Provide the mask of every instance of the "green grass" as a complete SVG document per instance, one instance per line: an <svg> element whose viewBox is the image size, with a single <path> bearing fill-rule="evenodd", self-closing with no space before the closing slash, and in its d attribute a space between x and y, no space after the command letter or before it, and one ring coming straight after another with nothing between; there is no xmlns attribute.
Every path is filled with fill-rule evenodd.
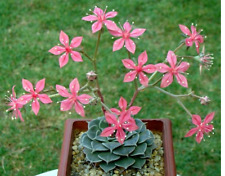
<svg viewBox="0 0 225 176"><path fill-rule="evenodd" d="M67 118L81 118L73 112L71 116L66 112L59 112L59 104L45 105L41 104L41 109L38 116L34 115L28 105L22 112L25 122L15 121L10 120L10 115L5 113L6 107L3 100L6 93L15 84L18 95L23 93L21 79L26 78L34 83L41 79L46 77L46 88L59 84L67 87L73 78L78 77L81 84L85 84L85 73L93 68L86 58L83 63L74 63L71 58L68 65L59 70L58 57L48 53L49 49L59 42L58 37L60 30L64 30L70 37L84 35L82 44L90 55L93 55L97 34L93 35L91 31L91 24L81 19L89 9L97 5L103 8L108 4L109 10L114 9L120 13L114 20L123 23L127 20L135 22L135 27L148 28L140 40L135 40L137 47L135 58L146 49L149 59L148 63L162 62L168 51L175 49L182 37L177 24L184 24L188 26L192 23L198 23L198 29L204 28L204 32L208 37L205 42L207 51L215 55L214 65L210 71L205 70L200 77L198 69L198 63L192 62L189 71L188 82L196 94L209 96L212 100L209 106L201 106L198 101L190 98L185 98L185 104L193 114L204 116L209 112L216 111L214 123L216 133L200 144L195 143L194 137L184 138L185 133L192 127L188 116L173 99L152 89L147 90L139 94L135 104L143 107L142 111L136 116L140 118L168 118L172 120L173 128L173 135L177 172L183 176L189 175L198 176L215 176L220 175L221 165L220 167L221 138L220 131L221 127L220 123L221 99L220 100L221 85L220 78L221 58L220 1L216 0L170 0L138 0L88 1L84 0L76 1L47 0L43 1L39 0L0 1L0 62L0 93L1 101L0 114L1 118L0 123L1 134L0 139L0 175L9 176L35 175L58 167L61 146L63 137L64 123ZM106 103L111 107L117 107L117 101L121 95L129 100L133 93L133 84L127 83L122 85L124 75L127 71L120 61L128 56L125 49L112 53L113 40L105 29L100 46L98 61L99 77ZM94 118L101 115L100 106L86 106L86 117ZM178 94L189 91L174 82L167 90ZM195 48L193 47L187 52L184 48L177 53L181 54L196 54ZM61 99L57 98L55 102Z"/></svg>

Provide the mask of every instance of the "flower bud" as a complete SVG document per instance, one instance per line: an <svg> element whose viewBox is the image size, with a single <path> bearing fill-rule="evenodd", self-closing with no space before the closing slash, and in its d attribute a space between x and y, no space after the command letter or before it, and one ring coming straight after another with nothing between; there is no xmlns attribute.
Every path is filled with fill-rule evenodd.
<svg viewBox="0 0 225 176"><path fill-rule="evenodd" d="M89 81L93 81L97 78L97 74L93 71L89 71L91 72L86 73L86 76Z"/></svg>
<svg viewBox="0 0 225 176"><path fill-rule="evenodd" d="M211 101L208 96L203 96L205 97L202 97L199 99L201 104L204 105L210 104L208 103Z"/></svg>

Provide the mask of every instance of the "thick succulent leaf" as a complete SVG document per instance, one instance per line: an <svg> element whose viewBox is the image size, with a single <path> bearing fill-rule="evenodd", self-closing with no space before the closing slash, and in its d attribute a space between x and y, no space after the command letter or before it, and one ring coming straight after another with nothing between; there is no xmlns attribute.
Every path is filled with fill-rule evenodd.
<svg viewBox="0 0 225 176"><path fill-rule="evenodd" d="M109 149L105 147L104 147L101 142L99 142L95 140L91 142L92 150L92 152L99 151L106 151Z"/></svg>
<svg viewBox="0 0 225 176"><path fill-rule="evenodd" d="M105 118L103 119L101 119L99 124L99 128L102 130L106 128L107 127L109 127L109 125L106 121Z"/></svg>
<svg viewBox="0 0 225 176"><path fill-rule="evenodd" d="M140 132L141 129L144 124L140 119L135 119L136 125L139 127L138 130L135 131Z"/></svg>
<svg viewBox="0 0 225 176"><path fill-rule="evenodd" d="M144 122L141 128L140 127L140 132L144 132L146 129L146 124Z"/></svg>
<svg viewBox="0 0 225 176"><path fill-rule="evenodd" d="M131 137L136 134L138 133L135 131L130 131L132 132L127 131L126 136L127 136L125 140L129 139Z"/></svg>
<svg viewBox="0 0 225 176"><path fill-rule="evenodd" d="M142 168L146 161L146 159L138 158L133 158L135 159L135 163L131 166L134 168L142 169L140 168Z"/></svg>
<svg viewBox="0 0 225 176"><path fill-rule="evenodd" d="M113 151L114 154L122 156L129 156L129 154L133 152L135 149L135 147L134 146L130 146L126 147L124 145L122 146L121 146L117 148L114 150Z"/></svg>
<svg viewBox="0 0 225 176"><path fill-rule="evenodd" d="M105 143L102 143L102 145L103 145L109 149L111 153L115 148L116 148L122 145L123 144L121 144L118 142L109 142Z"/></svg>
<svg viewBox="0 0 225 176"><path fill-rule="evenodd" d="M147 148L144 154L141 158L150 158L152 154L152 149L153 151L152 147L147 147Z"/></svg>
<svg viewBox="0 0 225 176"><path fill-rule="evenodd" d="M90 139L94 140L94 139L96 136L97 130L98 132L98 127L95 125L93 126L92 127L88 129L87 134Z"/></svg>
<svg viewBox="0 0 225 176"><path fill-rule="evenodd" d="M121 157L119 156L109 152L101 152L98 156L99 158L103 160L107 163L117 160Z"/></svg>
<svg viewBox="0 0 225 176"><path fill-rule="evenodd" d="M131 156L144 155L145 152L147 148L147 144L145 143L141 143L143 144L138 145L135 149L131 155Z"/></svg>
<svg viewBox="0 0 225 176"><path fill-rule="evenodd" d="M154 138L149 138L151 139L146 140L147 145L150 146L154 143Z"/></svg>
<svg viewBox="0 0 225 176"><path fill-rule="evenodd" d="M86 135L87 137L87 134L85 133L83 133L80 139L80 142L83 143L83 140Z"/></svg>
<svg viewBox="0 0 225 176"><path fill-rule="evenodd" d="M104 137L100 136L101 132L102 131L97 131L96 134L95 140L102 142L106 142L107 141L107 137Z"/></svg>
<svg viewBox="0 0 225 176"><path fill-rule="evenodd" d="M137 146L137 143L139 139L139 134L137 134L133 135L130 139L126 140L125 139L124 146Z"/></svg>
<svg viewBox="0 0 225 176"><path fill-rule="evenodd" d="M115 162L115 165L121 167L125 168L126 169L130 166L134 164L135 160L133 158L129 157L125 157Z"/></svg>
<svg viewBox="0 0 225 176"><path fill-rule="evenodd" d="M112 170L117 166L112 162L110 163L106 164L108 163L101 163L100 166L106 173L110 171L111 170Z"/></svg>
<svg viewBox="0 0 225 176"><path fill-rule="evenodd" d="M114 137L107 137L107 140L110 141L116 141L118 140Z"/></svg>
<svg viewBox="0 0 225 176"><path fill-rule="evenodd" d="M86 149L92 150L91 141L92 143L92 141L86 134L83 138L82 145L84 148L88 148Z"/></svg>
<svg viewBox="0 0 225 176"><path fill-rule="evenodd" d="M88 129L89 129L93 126L99 126L100 120L99 118L92 120L88 122Z"/></svg>
<svg viewBox="0 0 225 176"><path fill-rule="evenodd" d="M86 149L85 147L84 152L86 155L86 159L91 162L96 162L94 163L98 162L101 162L102 160L97 156L102 152L92 152L92 150Z"/></svg>
<svg viewBox="0 0 225 176"><path fill-rule="evenodd" d="M150 133L150 131L149 130L145 130L145 131L140 133L139 139L138 143L142 143L151 138Z"/></svg>

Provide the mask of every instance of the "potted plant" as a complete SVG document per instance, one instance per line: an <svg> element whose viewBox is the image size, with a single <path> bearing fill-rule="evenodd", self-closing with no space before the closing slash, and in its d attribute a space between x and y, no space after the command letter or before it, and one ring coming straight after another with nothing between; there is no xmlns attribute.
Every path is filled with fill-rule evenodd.
<svg viewBox="0 0 225 176"><path fill-rule="evenodd" d="M204 41L204 38L192 23L191 28L191 32L185 25L179 25L180 30L183 32L185 38L176 49L168 51L166 58L162 63L150 64L146 64L148 60L147 51L144 51L136 55L136 45L132 39L143 35L146 29L142 28L134 28L129 22L125 22L122 26L118 27L116 23L109 19L116 17L118 12L113 11L107 12L95 6L93 13L82 18L85 21L94 21L92 28L92 33L98 33L98 37L95 50L94 55L90 56L83 47L80 47L83 37L80 36L72 38L71 43L67 34L61 31L59 38L61 45L52 47L49 52L55 55L60 55L59 60L60 69L68 63L70 56L74 62L82 62L84 57L93 64L93 71L89 71L86 76L88 81L81 87L77 78L72 79L68 89L61 85L56 85L56 89L57 93L50 95L42 93L45 86L45 79L39 80L34 88L31 82L22 78L22 84L24 89L27 93L17 98L13 86L8 111L12 111L15 118L19 118L24 121L20 110L32 100L32 109L36 116L40 110L40 105L39 101L44 104L48 104L52 102L52 98L59 96L66 97L61 102L60 111L67 111L74 108L76 113L83 117L85 116L84 104L92 105L100 103L102 108L103 116L92 120L67 120L65 126L65 133L58 176L71 175L71 170L72 156L79 154L85 159L79 160L80 164L93 166L86 171L89 172L93 168L97 168L100 173L129 175L133 172L137 172L141 175L152 174L147 170L144 174L146 163L150 164L152 156L156 150L163 146L164 155L162 152L164 166L163 173L168 176L176 174L174 159L171 129L171 124L169 120L141 120L133 117L141 110L141 107L133 105L138 94L146 89L154 89L175 99L180 106L184 109L191 118L193 124L197 126L193 128L184 136L189 137L196 133L196 140L199 144L203 139L205 133L210 133L213 129L213 125L209 124L214 117L214 112L208 114L202 122L200 115L193 115L185 106L181 100L182 97L192 97L200 100L201 104L208 104L210 100L207 96L201 96L195 95L193 91L185 94L176 95L163 89L173 83L174 78L184 88L188 88L188 82L185 76L186 72L190 66L189 62L183 61L183 59L200 63L200 71L211 66L213 58L211 54L206 54L204 44L201 53L199 50ZM98 50L101 39L101 35L104 31L104 24L110 34L114 37L118 37L113 44L113 52L122 49L123 45L127 51L127 56L121 56L122 63L128 71L125 75L123 82L134 82L134 94L129 103L121 96L118 102L120 109L111 108L106 105L100 87L97 66L98 60ZM196 45L197 56L183 56L177 55L178 50L185 46L189 47ZM157 135L162 139L162 143L158 144L155 139ZM92 175L96 175L96 171L93 171ZM137 56L137 60L131 55ZM79 173L73 173L72 174L79 175ZM80 172L81 175L86 173Z"/></svg>

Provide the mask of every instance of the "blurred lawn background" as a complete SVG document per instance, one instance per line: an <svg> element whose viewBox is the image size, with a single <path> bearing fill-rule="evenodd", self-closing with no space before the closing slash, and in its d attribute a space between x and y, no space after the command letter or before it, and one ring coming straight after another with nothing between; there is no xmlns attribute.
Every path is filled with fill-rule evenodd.
<svg viewBox="0 0 225 176"><path fill-rule="evenodd" d="M0 2L0 74L0 95L1 99L0 116L0 176L32 176L58 167L65 120L69 118L80 118L76 113L59 112L59 106L56 102L62 98L55 98L52 105L42 105L38 116L34 115L29 105L21 111L26 122L22 123L18 120L10 120L11 115L4 112L7 108L3 99L8 90L14 85L18 96L23 93L21 81L23 77L35 83L42 78L46 78L46 89L57 84L63 85L67 87L73 78L77 77L83 86L86 79L85 73L93 68L91 64L85 57L83 63L74 63L71 58L68 64L60 70L57 57L47 52L49 49L59 43L58 37L61 29L71 38L75 36L85 36L82 43L88 54L93 55L97 34L93 35L91 31L91 23L80 20L91 9L96 5L104 9L107 4L109 10L114 9L120 13L114 20L123 24L126 20L135 22L134 26L148 29L140 39L133 39L138 46L134 58L146 49L148 54L148 63L162 62L168 51L176 48L182 38L178 24L183 24L190 27L191 23L198 23L197 30L204 29L203 34L208 35L205 41L206 49L209 53L214 53L214 64L210 71L204 70L201 77L198 70L199 66L197 62L191 62L188 79L189 87L192 87L196 94L209 96L212 100L209 106L201 106L198 100L190 98L183 98L185 104L193 114L198 114L203 117L210 112L216 111L214 123L215 133L211 138L205 137L207 141L197 144L194 138L183 138L187 131L192 127L188 115L173 99L153 89L149 89L139 94L135 104L143 107L137 118L167 118L172 119L174 147L177 171L181 176L215 176L220 175L221 166L220 165L221 140L220 130L221 76L220 72L221 64L221 40L220 17L221 13L219 0L131 0L123 1L119 0L105 1L69 0L65 1L57 0L9 0ZM99 78L106 103L111 107L116 107L121 95L129 101L133 93L133 83L123 84L124 75L127 71L123 66L121 60L127 57L127 53L125 49L112 53L113 41L110 34L105 30L101 41L98 60ZM100 106L86 106L86 115L89 119L101 115ZM164 90L178 94L191 91L175 83ZM195 47L191 47L188 52L183 47L178 53L179 55L196 54Z"/></svg>

